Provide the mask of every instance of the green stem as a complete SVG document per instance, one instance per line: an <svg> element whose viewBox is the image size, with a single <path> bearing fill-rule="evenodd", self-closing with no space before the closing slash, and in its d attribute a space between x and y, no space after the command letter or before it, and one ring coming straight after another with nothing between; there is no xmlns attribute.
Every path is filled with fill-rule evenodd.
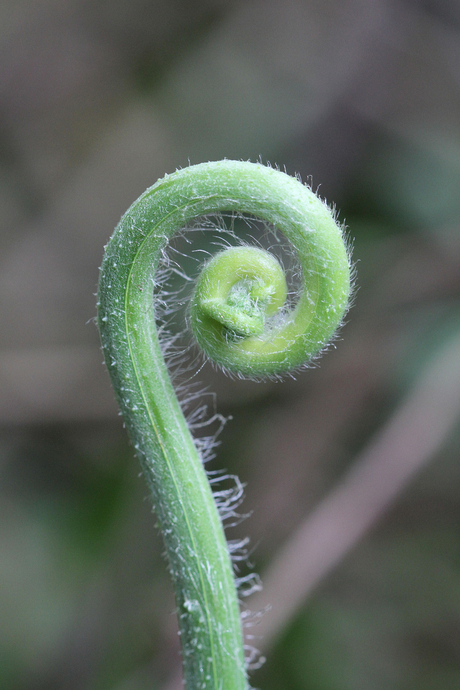
<svg viewBox="0 0 460 690"><path fill-rule="evenodd" d="M224 258L225 252L209 263L197 284L191 306L191 322L196 338L208 354L227 369L251 376L281 372L297 367L315 355L333 334L347 306L349 293L349 262L340 231L329 209L306 187L284 174L258 164L226 161L189 167L162 179L144 193L123 216L107 247L101 270L98 298L98 319L104 353L120 407L149 484L166 547L175 591L181 636L186 690L243 690L248 687L244 661L241 624L232 568L224 533L202 463L173 390L159 344L153 302L155 276L163 251L174 234L196 217L223 212L249 213L275 226L292 242L301 263L303 287L296 306L276 320L285 297L286 288L279 264L273 257L263 258L261 250L234 249Z"/></svg>

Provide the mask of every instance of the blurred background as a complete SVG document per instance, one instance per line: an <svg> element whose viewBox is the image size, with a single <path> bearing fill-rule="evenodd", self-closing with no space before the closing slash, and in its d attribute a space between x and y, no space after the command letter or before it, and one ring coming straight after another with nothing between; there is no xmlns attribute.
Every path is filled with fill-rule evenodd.
<svg viewBox="0 0 460 690"><path fill-rule="evenodd" d="M121 214L155 179L186 165L223 157L268 162L300 175L332 203L349 229L358 275L355 303L337 344L316 367L280 384L232 381L210 369L201 371L202 381L217 393L217 411L233 417L220 436L221 447L211 469L226 467L247 485L243 512L252 513L229 537L251 536L250 565L263 576L265 591L246 603L255 612L272 607L250 631L268 661L251 676L253 685L268 690L453 690L460 687L460 324L460 4L453 0L4 0L0 7L0 311L0 686L6 690L142 690L179 688L180 660L172 591L147 491L120 420L99 349L94 298L103 248Z"/></svg>

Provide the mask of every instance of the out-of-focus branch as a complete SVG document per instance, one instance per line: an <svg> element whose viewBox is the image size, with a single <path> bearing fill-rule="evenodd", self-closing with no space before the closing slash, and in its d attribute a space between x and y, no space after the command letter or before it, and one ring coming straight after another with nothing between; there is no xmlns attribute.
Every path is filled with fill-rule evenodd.
<svg viewBox="0 0 460 690"><path fill-rule="evenodd" d="M257 627L249 630L257 639L256 646L266 650L294 616L315 587L363 537L402 491L413 476L440 448L460 414L460 335L446 345L425 369L411 392L386 425L363 451L338 487L333 490L306 519L288 542L280 551L263 577L264 589L251 600L251 609L256 611L268 606L272 609L262 617Z"/></svg>
<svg viewBox="0 0 460 690"><path fill-rule="evenodd" d="M416 472L424 466L442 445L460 415L460 335L456 335L426 367L411 392L384 427L363 451L338 487L331 492L307 518L277 555L263 577L264 587L261 593L251 599L251 610L258 611L271 607L260 619L257 626L248 629L249 637L255 637L257 647L265 652L292 619L314 589L353 548L391 505L395 498L402 492ZM179 690L181 682L178 669L164 690ZM251 645L254 639L247 639Z"/></svg>

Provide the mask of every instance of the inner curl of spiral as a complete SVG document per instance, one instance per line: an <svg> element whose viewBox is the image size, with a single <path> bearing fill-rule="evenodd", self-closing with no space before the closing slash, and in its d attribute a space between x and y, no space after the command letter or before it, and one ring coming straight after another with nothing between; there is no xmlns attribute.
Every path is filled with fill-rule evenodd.
<svg viewBox="0 0 460 690"><path fill-rule="evenodd" d="M254 361L253 357L265 342L266 350L276 333L270 318L279 313L285 304L288 290L283 269L276 258L264 249L244 246L230 248L216 254L202 269L191 301L190 312L190 322L195 338L203 350L212 360L230 370L245 373L245 359L251 366L249 373L253 373Z"/></svg>

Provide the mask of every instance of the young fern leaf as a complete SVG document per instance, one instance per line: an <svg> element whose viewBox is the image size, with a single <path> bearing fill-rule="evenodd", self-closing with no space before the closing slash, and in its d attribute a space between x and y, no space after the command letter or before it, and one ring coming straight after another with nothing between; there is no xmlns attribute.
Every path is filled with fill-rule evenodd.
<svg viewBox="0 0 460 690"><path fill-rule="evenodd" d="M148 482L166 547L177 602L186 690L244 690L248 687L238 602L231 562L222 526L205 471L171 384L158 339L153 293L155 277L163 252L171 237L196 217L225 212L249 214L280 230L293 246L301 266L302 283L298 300L294 308L283 308L288 288L280 264L271 254L259 248L237 247L222 251L206 264L197 282L190 307L190 320L195 338L208 356L227 370L252 377L282 373L294 369L314 357L330 339L342 319L349 301L350 271L349 259L340 229L328 207L305 186L285 174L258 164L225 160L188 167L158 181L135 202L121 220L107 246L101 270L98 297L98 321L105 359L124 418Z"/></svg>

